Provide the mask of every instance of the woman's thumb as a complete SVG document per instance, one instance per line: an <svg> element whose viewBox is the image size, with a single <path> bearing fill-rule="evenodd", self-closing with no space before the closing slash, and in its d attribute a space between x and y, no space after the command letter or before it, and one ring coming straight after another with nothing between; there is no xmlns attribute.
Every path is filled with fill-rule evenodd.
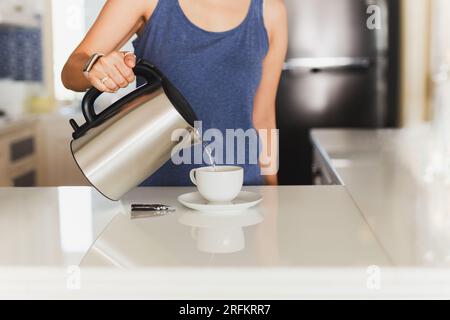
<svg viewBox="0 0 450 320"><path fill-rule="evenodd" d="M136 55L132 52L127 52L126 54L125 52L124 58L125 64L130 68L134 68L136 65Z"/></svg>

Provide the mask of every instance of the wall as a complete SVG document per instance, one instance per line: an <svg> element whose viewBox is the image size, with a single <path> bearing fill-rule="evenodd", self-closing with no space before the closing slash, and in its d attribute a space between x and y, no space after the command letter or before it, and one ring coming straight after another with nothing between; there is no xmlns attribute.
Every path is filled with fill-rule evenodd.
<svg viewBox="0 0 450 320"><path fill-rule="evenodd" d="M450 0L433 0L432 11L433 15L432 24L432 35L430 61L431 66L432 82L431 90L432 94L432 106L431 110L432 126L434 129L434 140L437 150L441 150L444 159L448 161L447 166L450 170Z"/></svg>
<svg viewBox="0 0 450 320"><path fill-rule="evenodd" d="M432 0L432 12L433 16L432 21L432 42L431 63L433 72L439 72L438 70L444 65L450 65L450 0Z"/></svg>
<svg viewBox="0 0 450 320"><path fill-rule="evenodd" d="M431 1L427 0L402 0L402 39L401 52L401 98L402 114L401 118L402 125L407 127L417 125L428 119L428 108L430 100L429 82L430 78L429 67L430 37L430 17Z"/></svg>

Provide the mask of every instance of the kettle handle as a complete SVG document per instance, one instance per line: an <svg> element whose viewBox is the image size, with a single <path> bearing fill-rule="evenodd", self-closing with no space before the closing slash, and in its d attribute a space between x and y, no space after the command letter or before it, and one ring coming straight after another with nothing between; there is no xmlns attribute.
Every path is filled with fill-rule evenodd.
<svg viewBox="0 0 450 320"><path fill-rule="evenodd" d="M87 123L94 122L98 116L95 111L94 104L103 92L93 87L87 91L82 101L82 112L85 119ZM137 63L133 70L136 76L141 76L147 81L147 85L155 81L155 79L161 83L163 79L160 71L154 66L148 62L141 59Z"/></svg>

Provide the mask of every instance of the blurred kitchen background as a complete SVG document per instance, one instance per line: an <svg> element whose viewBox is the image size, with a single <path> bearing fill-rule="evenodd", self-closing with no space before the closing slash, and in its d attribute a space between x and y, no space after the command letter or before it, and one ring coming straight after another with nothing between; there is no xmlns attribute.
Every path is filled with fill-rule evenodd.
<svg viewBox="0 0 450 320"><path fill-rule="evenodd" d="M314 164L314 152L309 134L312 128L359 128L367 130L386 128L402 128L426 133L427 141L433 142L433 148L424 149L424 171L450 172L450 132L450 0L285 0L290 17L290 46L277 101L279 127L281 131L280 184L305 184L324 183ZM71 117L82 121L79 107L81 95L65 90L60 81L60 72L65 61L91 25L105 0L0 0L0 186L13 186L22 187L87 185L71 158L69 147L72 131L68 122ZM115 97L105 96L106 102Z"/></svg>

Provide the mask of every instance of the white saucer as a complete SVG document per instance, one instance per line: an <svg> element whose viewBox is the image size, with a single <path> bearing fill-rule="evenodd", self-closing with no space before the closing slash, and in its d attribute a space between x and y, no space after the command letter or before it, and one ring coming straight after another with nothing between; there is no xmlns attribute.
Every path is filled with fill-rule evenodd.
<svg viewBox="0 0 450 320"><path fill-rule="evenodd" d="M211 204L206 200L197 192L185 194L178 197L178 201L185 206L191 209L204 212L212 213L221 212L240 211L248 209L257 205L262 201L262 197L258 194L251 192L241 191L237 198L230 203L218 204Z"/></svg>

